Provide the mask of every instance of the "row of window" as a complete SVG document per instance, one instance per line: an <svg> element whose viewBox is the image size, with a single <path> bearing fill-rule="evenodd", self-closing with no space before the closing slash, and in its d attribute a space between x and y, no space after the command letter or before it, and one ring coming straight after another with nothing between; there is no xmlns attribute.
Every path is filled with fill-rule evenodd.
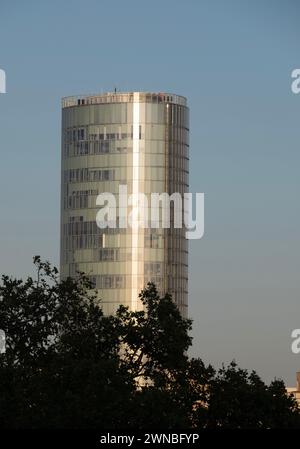
<svg viewBox="0 0 300 449"><path fill-rule="evenodd" d="M69 252L73 252L77 250L90 249L98 249L108 245L108 238L112 238L110 234L102 234L98 234L88 235L76 235L66 236L63 241L63 249L65 253ZM150 236L146 235L144 237L145 244L145 248L156 249L163 249L163 237L158 237L151 234ZM94 256L96 258L92 261L96 261L110 260L120 261L125 261L125 254L121 259L119 253L116 253L114 256L111 251L109 254L103 253L98 254ZM172 258L169 259L175 261L176 257L173 250L168 253ZM126 261L131 260L132 256L130 251L126 256ZM187 251L184 249L178 249L177 251L183 252ZM184 256L181 253L180 257ZM112 244L115 245L114 241ZM117 236L121 234L116 234Z"/></svg>
<svg viewBox="0 0 300 449"><path fill-rule="evenodd" d="M80 236L87 235L99 235L104 233L97 225L96 221L73 221L64 224L63 228L63 232L64 236L71 236L76 235ZM117 228L105 228L105 234L115 234L126 233L127 229ZM70 217L73 218L75 217Z"/></svg>
<svg viewBox="0 0 300 449"><path fill-rule="evenodd" d="M131 286L132 279L131 275L122 275L119 274L115 275L95 275L88 276L91 282L93 287L97 289L119 289L130 288ZM187 293L188 283L188 279L185 277L175 277L169 274L168 278L168 284L167 289L172 292L174 292L177 298L183 293ZM151 275L149 276L146 275L142 276L138 276L138 280L140 285L145 285L150 281L155 283L158 289L161 289L163 286L163 276L157 275ZM76 272L77 264L73 263L74 264L70 264L71 271L69 276L76 276Z"/></svg>
<svg viewBox="0 0 300 449"><path fill-rule="evenodd" d="M127 148L127 146L119 146L113 145L111 141L93 142L83 141L85 142L80 142L73 144L65 144L64 149L64 156L67 157L77 156L92 155L96 155L112 153L119 154L127 153L132 151L132 148Z"/></svg>
<svg viewBox="0 0 300 449"><path fill-rule="evenodd" d="M118 131L111 132L107 132L105 127L98 128L90 126L76 128L66 129L64 133L64 143L71 144L86 141L113 141L132 140L134 136L133 133L133 125L125 132L125 129L120 126ZM145 128L144 125L139 125L138 139L148 139L153 140L165 138L165 129L164 125L147 125ZM189 140L189 131L186 127L170 125L168 128L168 140L175 142L188 144Z"/></svg>
<svg viewBox="0 0 300 449"><path fill-rule="evenodd" d="M121 275L98 275L96 276L89 276L90 280L96 289L118 289L123 288L130 287L131 276ZM158 289L162 288L163 282L163 278L159 276L154 276L154 277L146 279L143 276L142 280L144 285L148 282L151 281L155 283Z"/></svg>
<svg viewBox="0 0 300 449"><path fill-rule="evenodd" d="M101 169L80 168L76 169L64 170L64 182L67 183L81 182L96 181L113 181L115 178L115 170L111 169Z"/></svg>
<svg viewBox="0 0 300 449"><path fill-rule="evenodd" d="M121 275L99 275L97 276L91 277L91 280L95 288L100 289L124 288L125 288L126 284L126 277Z"/></svg>
<svg viewBox="0 0 300 449"><path fill-rule="evenodd" d="M106 228L105 230L101 230L97 225L96 221L83 221L83 216L78 217L70 217L69 223L64 223L63 228L63 234L65 237L72 236L99 236L104 234L111 235L131 233L127 229L121 228ZM184 236L186 230L182 229L171 229L175 234L173 239L169 234L169 246L171 250L181 249L182 250L188 245ZM158 247L159 239L163 237L164 231L160 229L145 228L143 231L145 238L146 247Z"/></svg>
<svg viewBox="0 0 300 449"><path fill-rule="evenodd" d="M94 249L92 257L92 262L117 262L121 261L119 248L107 248L95 249L95 248L99 247L102 243L102 239L95 236L86 236L83 238L78 238L77 240L82 243L84 241L90 245L90 249ZM70 263L74 262L74 252L67 249L64 254L65 258L64 263ZM123 258L125 262L125 254L123 254ZM74 237L69 240L70 243L74 238Z"/></svg>
<svg viewBox="0 0 300 449"><path fill-rule="evenodd" d="M94 189L88 189L86 190L75 190L71 192L73 196L88 195L96 195L98 194L98 190ZM81 216L82 220L78 220L78 221L82 221L83 220L83 216L82 218ZM77 216L76 218L78 218Z"/></svg>
<svg viewBox="0 0 300 449"><path fill-rule="evenodd" d="M65 143L73 143L87 140L96 141L118 140L129 139L133 139L133 125L131 125L131 129L130 133L126 132L122 132L121 127L118 132L106 132L105 126L103 132L90 132L88 126L84 127L67 129L65 132ZM139 139L141 139L142 129L140 124L139 127Z"/></svg>
<svg viewBox="0 0 300 449"><path fill-rule="evenodd" d="M132 261L132 247L125 248L109 247L101 248L101 238L97 238L94 236L86 236L81 238L75 237L68 238L63 249L63 264L78 263L120 263L123 271L127 270L128 266ZM89 251L80 253L74 251L74 249L66 248L67 245L71 246L75 240L79 243L85 242L89 244L90 248L77 248L80 249L89 249ZM145 266L145 274L150 275L156 275L161 274L161 268L155 265L151 266L146 261L147 266ZM156 251L155 256L158 258L163 256L163 251Z"/></svg>
<svg viewBox="0 0 300 449"><path fill-rule="evenodd" d="M63 247L65 259L65 263L72 261L74 255L73 252L79 249L96 249L101 247L103 243L103 235L82 235L80 236L75 236L65 237L63 243Z"/></svg>
<svg viewBox="0 0 300 449"><path fill-rule="evenodd" d="M132 154L132 146L124 145L117 145L116 142L110 141L98 141L92 142L84 141L71 144L64 144L63 148L64 156L65 158L70 157L84 156L91 155L114 154ZM180 143L181 144L175 144L172 141L169 146L169 156L171 161L173 155L177 158L183 158L188 161L189 155L189 150L188 145ZM151 154L156 153L160 153L164 154L165 152L164 146L158 149L156 146L154 149L152 145L150 152ZM148 150L144 151L146 155Z"/></svg>

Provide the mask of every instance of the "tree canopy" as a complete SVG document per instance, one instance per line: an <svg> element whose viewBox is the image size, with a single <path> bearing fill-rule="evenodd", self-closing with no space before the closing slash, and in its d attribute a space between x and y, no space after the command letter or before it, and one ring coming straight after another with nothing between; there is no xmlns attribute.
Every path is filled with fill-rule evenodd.
<svg viewBox="0 0 300 449"><path fill-rule="evenodd" d="M188 358L187 351L193 341L189 335L192 325L191 320L182 318L170 295L160 297L154 284L150 283L139 295L143 305L143 311L131 311L126 307L120 306L115 316L105 316L89 280L83 273L79 273L76 279L59 280L58 270L38 257L33 258L37 271L36 280L29 276L25 281L3 275L0 290L0 328L6 334L6 351L0 355L0 428L84 428L110 429L193 428L258 428L299 427L299 410L296 400L287 394L283 381L275 380L267 386L255 372L249 372L240 368L233 362L217 371L210 365L206 366L200 358Z"/></svg>

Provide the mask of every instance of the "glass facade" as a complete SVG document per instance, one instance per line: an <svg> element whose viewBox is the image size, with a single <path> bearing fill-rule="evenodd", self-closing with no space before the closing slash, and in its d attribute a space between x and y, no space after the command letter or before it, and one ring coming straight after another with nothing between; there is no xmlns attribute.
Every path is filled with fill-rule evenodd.
<svg viewBox="0 0 300 449"><path fill-rule="evenodd" d="M62 174L61 197L61 277L75 276L77 271L85 272L93 281L105 313L114 313L121 303L135 310L143 307L138 298L139 292L151 279L161 293L170 292L183 315L187 317L188 247L184 228L175 228L171 202L171 225L169 229L132 227L99 229L95 219L100 207L95 204L99 193L110 192L114 194L118 203L119 185L126 185L129 193L144 193L150 201L150 193L178 192L182 195L188 191L189 141L189 117L185 98L174 94L133 92L129 93L112 93L83 97L67 97L62 100Z"/></svg>

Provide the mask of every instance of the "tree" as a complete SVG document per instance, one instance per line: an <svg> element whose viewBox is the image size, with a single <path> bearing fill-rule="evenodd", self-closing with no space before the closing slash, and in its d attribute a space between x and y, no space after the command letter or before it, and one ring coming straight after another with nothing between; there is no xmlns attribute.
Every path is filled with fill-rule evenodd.
<svg viewBox="0 0 300 449"><path fill-rule="evenodd" d="M285 387L283 382L279 380L274 380L268 387L254 371L249 372L238 367L234 360L227 367L223 366L210 380L207 385L207 406L194 414L197 415L196 422L199 427L212 428L243 428L286 428L299 427L299 410L295 397L287 395Z"/></svg>
<svg viewBox="0 0 300 449"><path fill-rule="evenodd" d="M130 394L134 389L133 379L119 362L119 338L117 321L113 316L105 317L96 303L89 280L81 273L76 280L69 279L59 282L57 270L37 257L34 261L37 267L37 280L29 278L24 282L4 276L0 292L0 328L4 330L6 335L6 353L1 355L0 374L1 419L3 427L88 427L107 426L118 427L122 420L122 414L112 413L111 408L116 407L130 399Z"/></svg>
<svg viewBox="0 0 300 449"><path fill-rule="evenodd" d="M255 374L242 370L234 363L216 372L212 366L206 366L200 359L188 358L187 351L191 343L191 321L182 318L170 295L160 297L154 284L150 284L139 294L143 305L143 311L132 311L121 305L115 316L104 316L89 279L83 273L79 273L76 279L59 280L57 269L35 256L34 260L37 270L37 279L28 278L24 281L3 276L0 288L0 328L6 333L6 352L0 355L0 428L72 428L123 429L177 428L281 427L299 427L299 412L295 401L286 395L284 384L276 379L268 386Z"/></svg>

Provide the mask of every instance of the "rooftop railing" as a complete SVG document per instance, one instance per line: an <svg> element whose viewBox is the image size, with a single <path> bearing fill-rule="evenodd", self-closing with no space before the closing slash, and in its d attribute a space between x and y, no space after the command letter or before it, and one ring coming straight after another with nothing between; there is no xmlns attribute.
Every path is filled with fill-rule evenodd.
<svg viewBox="0 0 300 449"><path fill-rule="evenodd" d="M70 96L62 98L62 108L66 108L75 106L88 105L99 104L122 103L130 103L134 101L134 92L123 93L121 92L109 92L104 94L86 95ZM150 103L171 103L180 105L187 106L187 101L185 97L173 94L167 93L153 93L139 92L139 100L142 104L143 102Z"/></svg>

